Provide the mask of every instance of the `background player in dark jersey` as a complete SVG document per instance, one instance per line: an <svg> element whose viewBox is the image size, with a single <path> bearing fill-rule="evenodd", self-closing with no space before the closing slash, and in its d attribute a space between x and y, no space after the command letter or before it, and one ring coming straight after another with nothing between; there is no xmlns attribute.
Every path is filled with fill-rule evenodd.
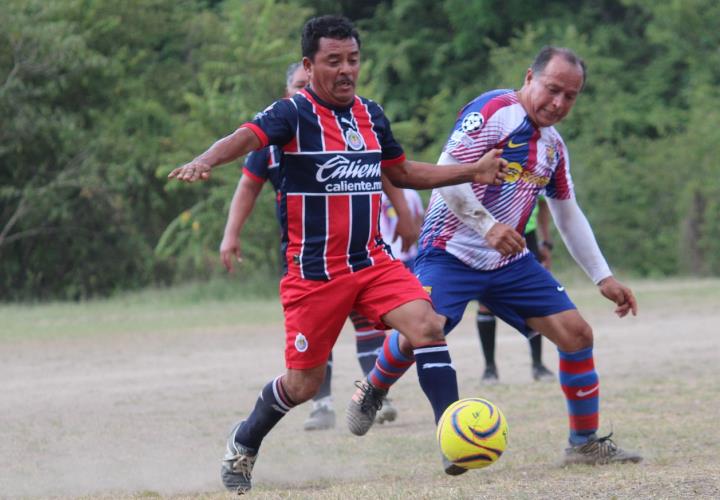
<svg viewBox="0 0 720 500"><path fill-rule="evenodd" d="M233 268L233 260L241 261L240 235L265 182L269 181L274 191L278 193L281 181L279 168L282 151L276 146L269 146L261 150L252 152L246 159L244 168L231 202L223 238L220 247L221 260L230 273ZM354 310L350 315L356 334L356 353L363 375L367 375L375 364L378 350L382 347L386 331L376 329L373 323ZM311 411L303 426L304 430L322 430L334 428L336 417L331 392L333 359L331 353L326 366L326 374L322 384L314 397ZM286 98L307 86L307 74L301 63L292 63L286 71ZM418 221L413 212L411 225L403 224L400 229L412 228L411 234L399 235L396 230L397 216L391 232L384 232L389 240L394 240L398 250L404 245L417 239L422 219ZM386 397L376 417L376 423L392 422L397 418L397 411ZM385 189L390 190L394 199L402 193L398 189L386 184ZM400 207L399 211L393 208L394 213L400 212L404 218L410 207ZM383 203L383 221L387 204Z"/></svg>
<svg viewBox="0 0 720 500"><path fill-rule="evenodd" d="M168 177L187 182L209 179L212 168L272 144L282 147L283 180L279 197L286 271L279 288L285 317L286 339L286 373L269 382L262 390L251 413L235 426L229 437L221 471L222 482L229 489L243 494L251 488L251 473L263 439L289 410L314 396L323 381L327 358L351 309L359 311L381 328L390 327L401 331L413 348L421 387L432 406L436 421L448 406L459 399L456 376L442 330L443 319L435 313L428 296L416 278L398 261L393 259L381 237L378 226L383 177L399 187L424 189L461 183L500 184L507 172L507 163L499 158L500 150L492 150L473 163L438 166L407 159L400 145L394 139L389 122L379 105L354 93L360 67L360 38L348 19L334 15L310 19L304 26L302 40L303 63L310 80L309 86L288 99L278 100L255 118L220 140L194 160L172 171ZM348 407L350 428L369 428L386 393L363 380ZM518 251L525 246L521 237L509 243ZM444 471L455 474L457 467L447 461Z"/></svg>
<svg viewBox="0 0 720 500"><path fill-rule="evenodd" d="M541 196L527 223L524 235L526 240L527 248L544 267L549 270L551 265L551 255L552 245L549 234L549 224L550 216L548 204ZM495 342L497 330L497 321L495 316L485 305L479 304L476 316L476 323L483 354L485 359L485 368L481 379L484 384L496 384L499 380L498 371L495 360ZM542 336L536 332L528 335L531 354L532 369L531 373L534 380L539 381L555 381L555 375L542 363ZM538 232L542 241L538 242Z"/></svg>

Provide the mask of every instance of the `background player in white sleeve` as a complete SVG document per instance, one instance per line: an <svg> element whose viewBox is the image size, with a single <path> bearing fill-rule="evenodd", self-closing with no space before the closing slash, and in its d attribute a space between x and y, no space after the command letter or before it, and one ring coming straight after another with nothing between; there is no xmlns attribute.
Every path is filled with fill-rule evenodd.
<svg viewBox="0 0 720 500"><path fill-rule="evenodd" d="M396 209L387 195L383 192L382 201L382 207L380 221L380 230L389 244L393 255L400 260L412 271L414 264L414 260L418 252L417 245L414 244L404 251L402 241L398 239L393 239L397 229L398 219L398 215ZM424 210L423 202L417 191L410 189L402 189L403 194L411 217L418 228L422 225Z"/></svg>
<svg viewBox="0 0 720 500"><path fill-rule="evenodd" d="M584 62L568 48L544 47L526 73L521 90L495 90L481 95L462 109L439 163L472 162L489 149L500 148L511 172L500 186L483 186L471 183L434 190L421 233L415 271L425 289L429 291L436 311L446 318L444 330L448 334L461 319L469 301L478 300L487 306L499 317L522 332L538 331L557 345L560 357L559 378L566 399L570 424L569 445L564 456L565 463L639 462L643 458L638 454L620 449L608 436L598 438L599 410L599 382L593 359L593 331L567 296L563 286L524 248L523 231L540 193L544 190L555 223L570 253L598 287L601 294L617 305L615 312L620 317L638 312L633 292L614 278L598 246L587 220L576 202L569 167L568 151L559 133L553 126L569 113L584 85L586 72ZM384 351L394 353L393 366L410 366L413 352L402 338L388 338ZM380 377L386 389L402 374L397 369L389 376L380 370L373 370L368 378Z"/></svg>

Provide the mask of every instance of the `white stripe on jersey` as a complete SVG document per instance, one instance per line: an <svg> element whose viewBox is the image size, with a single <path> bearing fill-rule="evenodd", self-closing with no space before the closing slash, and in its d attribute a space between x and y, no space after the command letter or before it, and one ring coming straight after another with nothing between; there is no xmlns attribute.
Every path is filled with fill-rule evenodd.
<svg viewBox="0 0 720 500"><path fill-rule="evenodd" d="M361 99L356 95L355 100L360 102L364 109L367 115L367 118L371 125L371 130L375 137L376 141L379 145L383 145L375 129L375 125L368 107L368 103L363 103ZM354 113L351 112L354 118Z"/></svg>
<svg viewBox="0 0 720 500"><path fill-rule="evenodd" d="M323 260L323 267L325 275L330 279L332 278L329 273L327 264L328 262L327 257L327 253L330 233L329 228L329 224L330 218L329 213L329 198L325 196L325 235L322 260Z"/></svg>
<svg viewBox="0 0 720 500"><path fill-rule="evenodd" d="M549 182L562 186L560 192L547 193L547 197L566 198L573 196L566 148L558 132L552 127L537 129L530 123L524 110L514 95L502 94L488 99L479 98L465 107L444 149L446 153L464 163L477 161L488 150L499 146L504 147L503 155L516 169L515 177L506 181L500 186L472 185L473 192L477 198L496 220L522 231L539 194ZM427 250L428 246L443 249L474 269L489 270L500 268L528 253L527 249L520 253L506 258L489 246L486 240L457 217L448 207L439 192L433 191L420 238L421 249ZM484 118L482 125L469 132L462 130L463 117L470 113L481 113ZM565 168L559 168L562 158L565 162Z"/></svg>

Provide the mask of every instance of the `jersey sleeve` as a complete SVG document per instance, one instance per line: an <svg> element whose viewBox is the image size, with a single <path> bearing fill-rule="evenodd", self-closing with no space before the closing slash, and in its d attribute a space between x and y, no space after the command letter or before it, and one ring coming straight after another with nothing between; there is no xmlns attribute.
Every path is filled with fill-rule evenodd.
<svg viewBox="0 0 720 500"><path fill-rule="evenodd" d="M572 179L570 173L570 163L568 150L563 140L558 138L555 148L557 159L557 163L549 182L545 188L545 196L549 198L564 200L569 199L574 197L574 188Z"/></svg>
<svg viewBox="0 0 720 500"><path fill-rule="evenodd" d="M294 138L297 127L298 117L297 107L292 99L288 98L276 101L263 111L257 114L253 120L240 126L250 129L258 138L261 142L261 147L264 148L270 145L276 145L281 147L288 143Z"/></svg>
<svg viewBox="0 0 720 500"><path fill-rule="evenodd" d="M381 107L378 104L371 101L373 118L373 126L379 140L381 149L381 157L382 161L381 165L383 168L392 166L403 163L406 159L403 149L399 143L395 139L393 135L390 123Z"/></svg>
<svg viewBox="0 0 720 500"><path fill-rule="evenodd" d="M243 174L248 176L253 180L259 183L263 183L268 179L269 171L268 167L269 165L269 153L270 155L269 146L260 150L251 152L247 157L243 169Z"/></svg>
<svg viewBox="0 0 720 500"><path fill-rule="evenodd" d="M498 104L489 96L483 95L468 103L459 113L451 133L445 145L443 151L462 163L470 163L476 161L501 141L502 129L497 123L494 115Z"/></svg>

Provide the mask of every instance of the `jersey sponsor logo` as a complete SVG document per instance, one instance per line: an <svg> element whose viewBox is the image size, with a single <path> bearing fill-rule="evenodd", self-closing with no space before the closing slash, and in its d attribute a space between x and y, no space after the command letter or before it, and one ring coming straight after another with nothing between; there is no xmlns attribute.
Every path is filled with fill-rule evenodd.
<svg viewBox="0 0 720 500"><path fill-rule="evenodd" d="M477 112L472 112L465 116L462 121L461 126L463 132L467 133L481 128L484 122L484 119L481 113Z"/></svg>
<svg viewBox="0 0 720 500"><path fill-rule="evenodd" d="M576 396L579 397L585 397L595 392L599 389L599 385L600 384L596 385L592 388L586 391L585 391L581 389L576 392Z"/></svg>
<svg viewBox="0 0 720 500"><path fill-rule="evenodd" d="M320 183L325 184L325 192L361 191L377 191L382 189L382 183L380 179L381 170L381 166L379 162L373 163L363 163L362 159L349 160L346 156L336 155L322 164L316 163L317 170L316 175L316 180Z"/></svg>
<svg viewBox="0 0 720 500"><path fill-rule="evenodd" d="M505 178L505 182L509 183L513 183L517 182L520 178L523 172L523 166L516 162L513 162L508 164L507 168L507 172Z"/></svg>
<svg viewBox="0 0 720 500"><path fill-rule="evenodd" d="M521 147L527 145L527 142L518 143L514 143L512 139L510 139L510 140L507 144L508 148L513 149Z"/></svg>
<svg viewBox="0 0 720 500"><path fill-rule="evenodd" d="M521 180L527 183L541 187L545 187L550 181L550 177L539 175L528 170L524 170L521 164L516 162L512 162L508 164L508 171L505 178L505 182L510 184L515 183Z"/></svg>
<svg viewBox="0 0 720 500"><path fill-rule="evenodd" d="M309 344L306 337L301 333L299 331L296 335L295 339L294 344L295 347L298 352L304 352L308 350Z"/></svg>

